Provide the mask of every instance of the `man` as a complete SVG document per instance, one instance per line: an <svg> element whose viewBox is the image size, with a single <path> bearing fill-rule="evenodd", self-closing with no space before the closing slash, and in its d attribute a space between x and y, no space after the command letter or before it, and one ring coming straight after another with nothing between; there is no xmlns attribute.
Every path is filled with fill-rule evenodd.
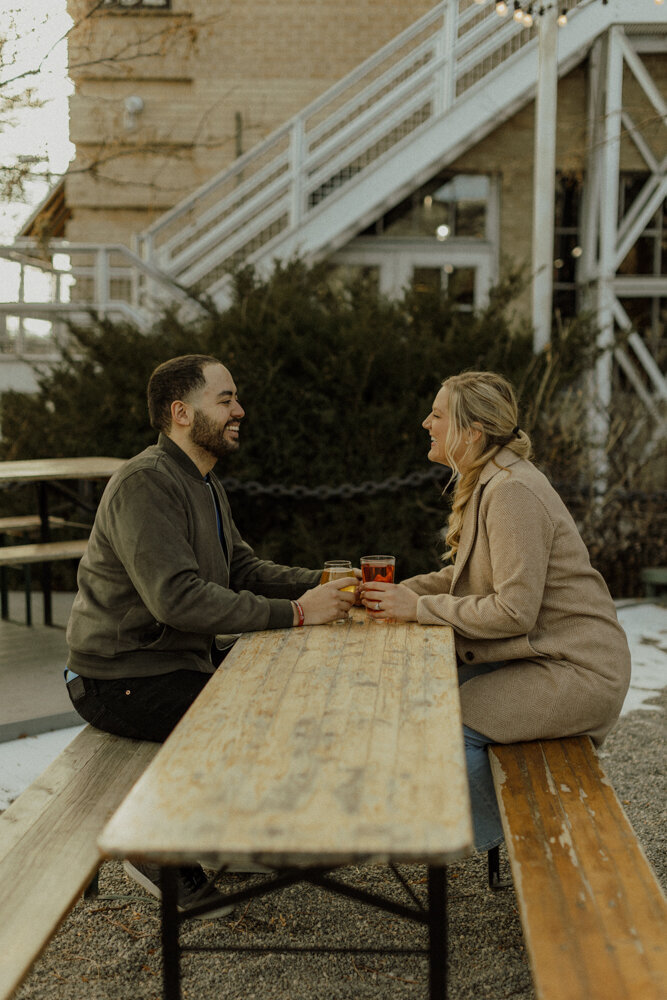
<svg viewBox="0 0 667 1000"><path fill-rule="evenodd" d="M281 566L257 558L236 529L225 492L212 471L218 459L238 449L243 411L231 373L214 357L188 355L169 360L155 369L148 384L148 409L153 428L159 432L158 442L127 462L110 480L100 502L87 549L78 569L78 589L67 628L69 651L67 686L74 707L86 721L103 730L132 738L162 742L203 688L222 657L215 640L224 651L241 632L330 622L346 614L355 598L341 589L349 579L318 586L320 571ZM200 868L180 868L180 907L185 908L218 896ZM126 865L130 875L159 897L158 868Z"/></svg>

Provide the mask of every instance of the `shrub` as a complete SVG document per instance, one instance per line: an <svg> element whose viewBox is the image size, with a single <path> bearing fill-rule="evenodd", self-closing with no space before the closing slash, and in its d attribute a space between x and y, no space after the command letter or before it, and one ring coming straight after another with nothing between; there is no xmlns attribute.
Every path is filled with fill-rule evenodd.
<svg viewBox="0 0 667 1000"><path fill-rule="evenodd" d="M242 447L218 472L227 483L239 529L261 556L283 562L317 566L326 558L357 558L368 551L395 552L400 576L437 568L442 547L439 532L447 517L447 505L441 494L447 471L427 463L428 438L421 426L441 381L452 373L472 367L499 370L514 382L523 401L521 423L534 437L539 462L566 493L589 489L587 423L575 420L586 408L583 375L594 359L595 332L588 316L555 333L552 345L539 356L532 355L532 330L512 313L523 279L509 272L492 292L487 307L475 313L461 313L446 295L408 292L399 302L382 299L362 279L334 289L325 263L311 267L293 259L263 279L249 266L235 273L230 306L186 323L172 313L164 314L149 335L98 318L89 328L72 330L72 344L56 367L39 375L40 392L33 397L9 393L2 398L3 458L88 454L130 456L154 440L145 405L145 389L151 370L166 358L189 352L213 354L230 367L248 415L242 425ZM397 489L339 490L340 486L425 476L431 479Z"/></svg>

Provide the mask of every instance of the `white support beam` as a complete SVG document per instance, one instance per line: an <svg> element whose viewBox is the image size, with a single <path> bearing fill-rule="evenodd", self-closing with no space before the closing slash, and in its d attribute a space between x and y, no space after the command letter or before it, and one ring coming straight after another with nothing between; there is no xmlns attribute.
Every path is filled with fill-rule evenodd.
<svg viewBox="0 0 667 1000"><path fill-rule="evenodd" d="M653 385L656 393L662 400L667 402L667 381L642 339L634 329L631 321L621 303L616 299L614 305L614 314L616 321L621 329L628 334L628 342L640 362Z"/></svg>
<svg viewBox="0 0 667 1000"><path fill-rule="evenodd" d="M622 101L623 63L623 51L621 45L621 31L617 26L608 32L606 70L604 83L606 102L603 137L604 144L600 157L601 176L600 193L599 242L599 262L597 280L597 310L600 333L598 343L603 351L596 365L596 392L603 411L598 410L597 436L600 447L606 437L609 405L611 401L612 351L614 336L613 306L615 301L613 286L615 271L615 256L618 195Z"/></svg>
<svg viewBox="0 0 667 1000"><path fill-rule="evenodd" d="M637 241L641 234L660 207L667 194L667 177L651 176L638 196L619 228L615 257L615 271L619 268L628 252Z"/></svg>
<svg viewBox="0 0 667 1000"><path fill-rule="evenodd" d="M658 162L646 141L630 115L627 111L623 111L622 116L622 123L626 133L630 137L643 158L653 173L659 172Z"/></svg>
<svg viewBox="0 0 667 1000"><path fill-rule="evenodd" d="M536 354L550 342L552 313L556 150L558 62L558 32L556 7L551 6L539 20L539 50L537 92L535 106L535 133L533 186L532 322L534 330L533 344Z"/></svg>
<svg viewBox="0 0 667 1000"><path fill-rule="evenodd" d="M622 34L619 38L623 53L624 59L649 100L664 122L667 118L667 105L660 91L642 61L626 38Z"/></svg>

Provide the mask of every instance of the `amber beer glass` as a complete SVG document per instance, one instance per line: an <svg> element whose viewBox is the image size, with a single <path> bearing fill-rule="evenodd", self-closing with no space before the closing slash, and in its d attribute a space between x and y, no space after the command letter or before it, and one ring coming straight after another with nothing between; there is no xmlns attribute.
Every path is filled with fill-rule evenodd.
<svg viewBox="0 0 667 1000"><path fill-rule="evenodd" d="M395 557L388 555L372 555L361 557L360 564L363 582L369 583L374 581L394 583L395 569ZM373 620L378 621L383 621L389 619L377 619L367 607L367 611Z"/></svg>
<svg viewBox="0 0 667 1000"><path fill-rule="evenodd" d="M393 583L395 570L395 557L387 555L374 555L370 556L361 557L360 563L363 582L369 582L376 581Z"/></svg>
<svg viewBox="0 0 667 1000"><path fill-rule="evenodd" d="M350 577L354 575L350 560L329 560L324 563L324 567L321 575L320 584L323 584L332 580L346 577ZM340 589L344 591L354 592L356 588L355 584Z"/></svg>

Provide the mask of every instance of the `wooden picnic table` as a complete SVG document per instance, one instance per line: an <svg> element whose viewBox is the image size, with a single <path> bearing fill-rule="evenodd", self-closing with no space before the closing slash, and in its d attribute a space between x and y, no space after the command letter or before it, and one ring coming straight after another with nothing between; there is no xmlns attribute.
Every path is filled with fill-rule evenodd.
<svg viewBox="0 0 667 1000"><path fill-rule="evenodd" d="M91 456L4 461L0 461L0 486L4 483L36 483L38 511L40 526L40 542L47 547L51 541L50 528L54 520L49 515L49 502L48 487L57 488L80 507L87 506L82 499L64 486L62 480L92 480L107 479L125 463L123 459L100 456ZM44 610L44 624L52 625L51 576L51 561L57 558L68 558L67 550L61 547L57 553L53 547L43 549L43 558L38 558L39 552L33 552L32 561L40 561L42 565L42 583ZM6 617L6 595L3 581L3 617ZM29 607L29 593L25 596Z"/></svg>
<svg viewBox="0 0 667 1000"><path fill-rule="evenodd" d="M106 855L163 865L163 945L165 998L179 997L178 916L168 866L205 861L215 868L245 862L261 863L276 871L260 886L231 893L233 903L301 881L335 889L427 925L431 998L446 994L446 864L471 852L472 828L464 755L453 632L447 627L375 623L357 608L348 621L323 626L250 633L242 636L103 831L99 844ZM428 908L414 908L349 891L329 875L332 869L349 864L402 862L428 864Z"/></svg>

